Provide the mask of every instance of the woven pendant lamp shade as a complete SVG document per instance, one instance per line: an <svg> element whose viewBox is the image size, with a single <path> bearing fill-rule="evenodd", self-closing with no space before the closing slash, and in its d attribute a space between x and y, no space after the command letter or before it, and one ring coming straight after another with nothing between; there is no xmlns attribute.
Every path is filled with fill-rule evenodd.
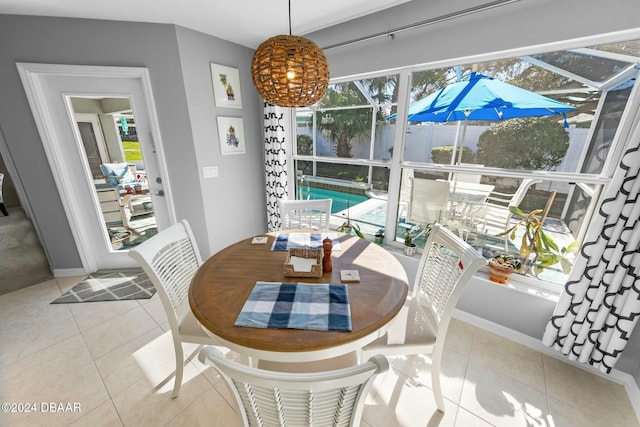
<svg viewBox="0 0 640 427"><path fill-rule="evenodd" d="M260 94L265 100L274 105L288 107L302 107L311 105L319 101L326 91L329 81L329 71L325 55L315 43L302 37L290 35L279 35L270 38L260 45L253 56L252 65L252 76L254 84Z"/></svg>

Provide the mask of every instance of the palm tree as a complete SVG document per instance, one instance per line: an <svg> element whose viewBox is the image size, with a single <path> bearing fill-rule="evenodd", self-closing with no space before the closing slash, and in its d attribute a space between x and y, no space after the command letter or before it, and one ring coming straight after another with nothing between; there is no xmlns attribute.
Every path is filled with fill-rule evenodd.
<svg viewBox="0 0 640 427"><path fill-rule="evenodd" d="M372 115L370 109L382 105L397 102L398 94L398 75L394 74L387 76L360 80L361 88L366 92L366 96L353 82L336 84L329 87L325 95L318 105L318 129L322 131L326 137L334 141L336 156L348 158L352 157L352 140L359 137L364 138L370 137ZM428 70L414 73L412 80L412 95L413 99L419 99L436 90L446 82L447 70ZM376 109L376 124L381 125L387 122L380 111ZM393 105L391 113L395 112L397 106ZM373 99L374 105L369 101Z"/></svg>
<svg viewBox="0 0 640 427"><path fill-rule="evenodd" d="M336 88L330 87L318 106L319 111L317 125L319 130L323 132L325 136L334 142L337 157L352 158L352 147L351 142L353 138L370 136L371 126L371 112L369 108L348 108L359 105L367 105L367 101L359 90L351 83L336 85ZM329 110L322 110L322 108L333 108Z"/></svg>

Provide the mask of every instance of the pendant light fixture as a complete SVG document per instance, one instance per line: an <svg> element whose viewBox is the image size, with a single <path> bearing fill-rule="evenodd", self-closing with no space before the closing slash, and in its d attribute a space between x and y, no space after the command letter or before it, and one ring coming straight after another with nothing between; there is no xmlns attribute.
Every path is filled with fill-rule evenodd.
<svg viewBox="0 0 640 427"><path fill-rule="evenodd" d="M265 100L274 105L288 107L302 107L311 105L319 101L326 91L329 81L329 72L326 58L322 50L312 41L302 37L291 35L291 0L289 0L289 35L278 35L270 38L260 45L253 56L252 65L252 76L255 87Z"/></svg>

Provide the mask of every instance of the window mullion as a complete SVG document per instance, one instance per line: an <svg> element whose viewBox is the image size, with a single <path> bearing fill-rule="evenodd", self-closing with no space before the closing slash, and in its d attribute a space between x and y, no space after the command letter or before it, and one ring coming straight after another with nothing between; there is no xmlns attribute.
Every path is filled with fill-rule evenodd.
<svg viewBox="0 0 640 427"><path fill-rule="evenodd" d="M401 162L401 167L427 171L447 172L474 173L489 176L515 178L539 178L547 180L555 180L559 182L579 182L591 184L606 184L611 179L603 174L597 175L565 172L543 171L520 171L487 167L475 168L472 166L452 166L443 164L410 162Z"/></svg>
<svg viewBox="0 0 640 427"><path fill-rule="evenodd" d="M316 157L317 152L316 154L317 148L316 149L317 128L317 115L318 111L314 110L313 114L312 127L312 151L313 157ZM312 164L312 174L313 176L317 176L317 165L315 161L313 161Z"/></svg>
<svg viewBox="0 0 640 427"><path fill-rule="evenodd" d="M370 136L370 146L369 159L374 159L375 148L376 130L376 117L377 109L375 105L371 105L372 115L372 122ZM372 166L368 166L368 184L372 186L372 174L373 170Z"/></svg>
<svg viewBox="0 0 640 427"><path fill-rule="evenodd" d="M401 165L404 150L406 134L408 123L406 119L408 115L408 107L410 99L411 78L411 74L407 69L400 72L399 80L398 99L396 115L397 118L396 123L393 147L393 155L391 159L391 166L389 178L389 185L387 201L387 215L386 219L384 243L389 244L395 241L395 234L398 211L398 204L400 192L402 170Z"/></svg>

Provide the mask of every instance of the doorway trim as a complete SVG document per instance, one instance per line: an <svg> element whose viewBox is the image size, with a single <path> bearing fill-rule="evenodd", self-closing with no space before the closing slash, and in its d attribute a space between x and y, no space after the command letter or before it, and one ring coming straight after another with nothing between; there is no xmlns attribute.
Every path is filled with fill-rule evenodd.
<svg viewBox="0 0 640 427"><path fill-rule="evenodd" d="M159 171L163 182L164 196L166 201L170 224L177 222L161 137L148 69L143 67L124 67L69 65L59 64L28 63L16 63L42 142L71 230L85 273L91 273L97 269L97 261L89 245L89 240L85 232L84 221L76 202L70 192L66 191L69 180L66 170L71 167L62 155L55 150L57 135L53 125L53 117L46 105L45 84L42 77L54 76L83 78L134 79L140 83L150 123L151 141L155 148Z"/></svg>

